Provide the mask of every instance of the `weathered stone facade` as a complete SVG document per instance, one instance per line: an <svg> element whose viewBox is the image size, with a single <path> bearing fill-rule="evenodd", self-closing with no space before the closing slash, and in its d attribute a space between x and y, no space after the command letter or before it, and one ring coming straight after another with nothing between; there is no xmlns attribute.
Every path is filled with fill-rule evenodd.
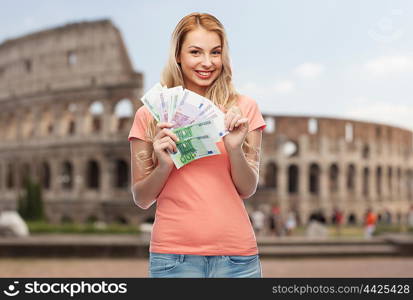
<svg viewBox="0 0 413 300"><path fill-rule="evenodd" d="M138 100L142 94L143 75L134 71L119 31L109 20L77 23L39 32L4 42L0 46L0 209L16 209L18 196L22 191L24 179L30 177L42 185L47 218L52 222L98 220L137 224L153 216L155 205L148 210L142 210L134 205L130 189L130 150L127 138L135 112L141 104ZM263 136L259 189L253 197L245 201L248 207L264 205L279 205L283 213L293 209L304 223L312 212L321 208L328 216L334 207L342 209L347 219L360 221L366 209L371 206L377 213L388 209L395 217L404 215L413 201L413 178L412 131L380 124L328 118L283 116L265 116L268 126Z"/></svg>
<svg viewBox="0 0 413 300"><path fill-rule="evenodd" d="M0 209L16 209L18 195L22 192L24 178L29 176L42 184L47 218L52 222L59 222L63 220L81 222L97 219L137 224L153 212L141 210L133 204L130 191L130 152L127 138L133 119L134 113L140 105L139 99L143 89L143 75L134 71L120 33L109 20L75 23L6 41L0 45Z"/></svg>

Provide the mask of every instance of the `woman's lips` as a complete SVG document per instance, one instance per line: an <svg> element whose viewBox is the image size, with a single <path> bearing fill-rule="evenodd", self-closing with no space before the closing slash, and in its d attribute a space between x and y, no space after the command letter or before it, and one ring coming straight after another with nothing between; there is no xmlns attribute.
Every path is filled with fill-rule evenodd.
<svg viewBox="0 0 413 300"><path fill-rule="evenodd" d="M199 71L195 70L196 75L200 78L203 79L209 79L211 76L213 71Z"/></svg>

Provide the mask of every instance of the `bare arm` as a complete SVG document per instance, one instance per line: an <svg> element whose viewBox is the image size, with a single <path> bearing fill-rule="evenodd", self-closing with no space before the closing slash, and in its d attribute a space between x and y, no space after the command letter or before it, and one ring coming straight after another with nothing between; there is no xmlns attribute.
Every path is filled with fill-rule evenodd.
<svg viewBox="0 0 413 300"><path fill-rule="evenodd" d="M142 160L137 158L137 154L143 151L149 151L151 154L153 150L151 144L137 139L135 139L130 142L131 148L131 160L132 182L132 192L134 201L136 205L143 209L147 209L157 200L155 200L162 190L171 171L159 165L155 167L149 175L144 176L145 168L150 168L150 163L152 160L148 161Z"/></svg>
<svg viewBox="0 0 413 300"><path fill-rule="evenodd" d="M260 148L261 148L262 133L258 128L248 133L246 138L254 150L249 153L244 154L244 152L241 147L236 148L232 149L228 152L229 157L231 166L231 173L232 179L237 190L241 197L245 199L251 197L255 193L258 184L259 176ZM255 163L253 165L249 164L246 158L246 156Z"/></svg>

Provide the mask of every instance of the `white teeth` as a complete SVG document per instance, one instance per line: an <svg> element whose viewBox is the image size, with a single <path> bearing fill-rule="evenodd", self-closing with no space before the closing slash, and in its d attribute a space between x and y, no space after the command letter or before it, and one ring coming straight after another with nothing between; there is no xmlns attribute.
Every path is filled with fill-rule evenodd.
<svg viewBox="0 0 413 300"><path fill-rule="evenodd" d="M198 70L198 73L204 76L207 76L211 74L211 72L199 72Z"/></svg>

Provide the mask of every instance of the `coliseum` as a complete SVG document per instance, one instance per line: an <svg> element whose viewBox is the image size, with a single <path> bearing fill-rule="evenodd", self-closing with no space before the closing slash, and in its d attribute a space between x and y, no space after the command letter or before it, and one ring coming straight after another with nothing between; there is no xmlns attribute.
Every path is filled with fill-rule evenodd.
<svg viewBox="0 0 413 300"><path fill-rule="evenodd" d="M31 177L41 184L47 219L51 222L71 221L104 220L108 222L139 223L150 211L140 212L131 200L130 185L130 153L127 138L133 119L134 111L141 105L138 100L142 92L143 75L134 71L119 30L108 20L76 23L31 34L4 42L0 46L0 209L16 209L16 201L23 188L24 179Z"/></svg>
<svg viewBox="0 0 413 300"><path fill-rule="evenodd" d="M96 220L134 224L138 224L154 216L155 206L148 210L141 210L133 202L131 191L129 144L127 138L135 112L141 104L139 100L143 92L143 74L134 71L119 30L108 19L99 21L75 23L34 33L18 38L5 41L0 47L0 209L16 209L18 196L22 193L26 179L31 178L41 185L47 220L53 223L65 221L84 222ZM302 224L307 221L311 213L320 209L328 213L335 207L342 209L349 222L359 222L369 206L379 213L387 210L398 220L402 219L413 201L412 131L381 124L330 118L265 115L267 126L263 136L259 189L252 198L245 200L247 208L279 206L282 212L294 211Z"/></svg>
<svg viewBox="0 0 413 300"><path fill-rule="evenodd" d="M404 222L409 208L413 203L413 177L412 158L413 148L411 131L387 125L353 120L318 117L274 116L265 116L268 126L263 135L259 188L255 196L256 203L276 205L280 207L282 212L294 211L300 223L306 223L313 212L321 211L326 216L331 216L334 208L340 209L349 223L361 223L366 209L371 208L380 216L387 211L393 221Z"/></svg>

